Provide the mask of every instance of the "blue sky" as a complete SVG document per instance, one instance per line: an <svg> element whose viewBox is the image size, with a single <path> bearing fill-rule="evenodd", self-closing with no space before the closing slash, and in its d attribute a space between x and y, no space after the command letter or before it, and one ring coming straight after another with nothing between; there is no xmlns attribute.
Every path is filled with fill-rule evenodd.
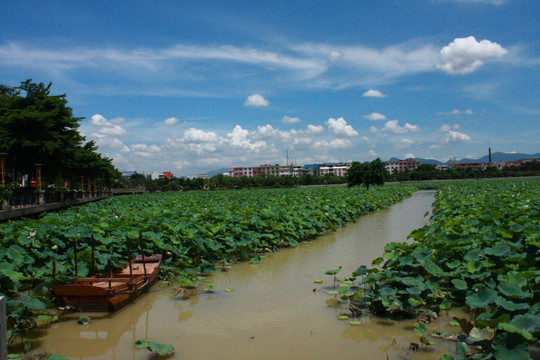
<svg viewBox="0 0 540 360"><path fill-rule="evenodd" d="M285 163L287 150L290 161L299 164L322 162L416 157L440 159L484 156L489 151L536 153L540 151L540 0L400 0L368 1L200 1L4 1L0 3L0 83L14 86L31 77L35 82L53 83L52 94L66 94L75 116L84 118L80 130L87 140L93 140L118 168L142 172L171 171L178 176L194 174L224 167Z"/></svg>

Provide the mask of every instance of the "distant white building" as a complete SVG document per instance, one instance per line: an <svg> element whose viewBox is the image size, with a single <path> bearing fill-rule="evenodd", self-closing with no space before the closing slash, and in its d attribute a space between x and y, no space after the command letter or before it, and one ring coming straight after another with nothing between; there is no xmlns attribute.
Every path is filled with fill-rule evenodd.
<svg viewBox="0 0 540 360"><path fill-rule="evenodd" d="M396 168L398 172L399 170L399 162L397 161L387 161L385 165L385 169L389 172L387 173L393 174L396 170Z"/></svg>
<svg viewBox="0 0 540 360"><path fill-rule="evenodd" d="M319 166L319 175L321 176L328 175L341 176L341 177L346 175L347 170L351 167L352 163L347 163L343 164L331 164Z"/></svg>

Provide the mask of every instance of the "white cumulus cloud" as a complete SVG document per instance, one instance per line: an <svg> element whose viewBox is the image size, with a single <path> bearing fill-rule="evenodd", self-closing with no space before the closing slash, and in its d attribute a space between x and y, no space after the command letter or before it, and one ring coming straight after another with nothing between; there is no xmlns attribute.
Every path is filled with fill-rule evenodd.
<svg viewBox="0 0 540 360"><path fill-rule="evenodd" d="M378 113L374 112L373 113L366 115L364 115L364 118L366 118L370 120L377 121L382 120L386 120L386 116L383 114Z"/></svg>
<svg viewBox="0 0 540 360"><path fill-rule="evenodd" d="M309 124L306 129L306 132L310 134L316 135L320 134L324 132L324 127L321 125L315 125Z"/></svg>
<svg viewBox="0 0 540 360"><path fill-rule="evenodd" d="M164 124L168 126L172 126L178 123L179 121L180 120L174 117L169 117L171 118L167 118L164 122Z"/></svg>
<svg viewBox="0 0 540 360"><path fill-rule="evenodd" d="M455 116L466 115L470 115L474 114L474 113L472 109L468 109L464 110L454 109L454 110L447 112L437 112L437 115L451 115Z"/></svg>
<svg viewBox="0 0 540 360"><path fill-rule="evenodd" d="M230 145L244 149L257 152L261 150L266 146L266 142L262 141L252 141L249 136L250 135L248 130L243 129L240 125L236 125L232 132L228 133L227 135Z"/></svg>
<svg viewBox="0 0 540 360"><path fill-rule="evenodd" d="M365 92L364 92L362 96L365 97L370 97L383 98L387 96L381 92L382 91L370 89Z"/></svg>
<svg viewBox="0 0 540 360"><path fill-rule="evenodd" d="M99 128L98 133L103 135L114 136L124 136L128 134L128 133L124 128L117 124L115 120L110 121L106 119L106 118L99 114L96 114L91 117L90 123L95 126ZM117 122L122 122L121 120Z"/></svg>
<svg viewBox="0 0 540 360"><path fill-rule="evenodd" d="M446 134L444 141L445 144L454 143L459 143L464 142L471 141L471 137L463 133L458 132L453 130L449 130Z"/></svg>
<svg viewBox="0 0 540 360"><path fill-rule="evenodd" d="M351 137L354 136L358 136L358 131L354 130L352 126L347 124L347 122L342 118L335 119L330 117L326 123L327 124L330 131L337 135L343 135Z"/></svg>
<svg viewBox="0 0 540 360"><path fill-rule="evenodd" d="M294 117L284 116L283 117L281 121L283 123L297 123L301 121L298 117Z"/></svg>
<svg viewBox="0 0 540 360"><path fill-rule="evenodd" d="M419 127L417 125L413 125L408 123L406 123L403 127L398 124L398 120L391 120L387 122L386 122L384 126L381 130L382 131L387 131L391 132L395 134L403 134L409 132L417 132L419 131Z"/></svg>
<svg viewBox="0 0 540 360"><path fill-rule="evenodd" d="M395 145L396 150L397 149L401 149L401 150L410 148L410 147L416 143L416 141L408 138L403 138L399 143Z"/></svg>
<svg viewBox="0 0 540 360"><path fill-rule="evenodd" d="M507 54L507 50L497 43L486 40L477 41L472 35L466 38L457 38L452 42L440 51L440 58L441 62L436 66L448 74L467 74L473 72L479 67L483 65L485 60L499 58Z"/></svg>
<svg viewBox="0 0 540 360"><path fill-rule="evenodd" d="M259 94L254 94L249 96L248 96L244 103L244 106L262 107L267 106L271 103L261 95Z"/></svg>

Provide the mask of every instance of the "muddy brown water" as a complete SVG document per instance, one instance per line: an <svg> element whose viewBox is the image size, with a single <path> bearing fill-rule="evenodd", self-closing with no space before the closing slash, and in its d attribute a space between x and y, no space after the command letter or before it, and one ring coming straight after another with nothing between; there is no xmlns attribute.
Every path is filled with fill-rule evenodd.
<svg viewBox="0 0 540 360"><path fill-rule="evenodd" d="M361 325L350 325L349 321L338 320L339 314L347 311L327 292L333 285L332 277L324 274L326 270L343 266L342 276L349 276L361 264L369 265L373 259L381 255L385 244L392 241L404 241L411 231L428 223L429 217L423 215L431 210L435 192L422 191L384 211L364 216L356 222L294 248L267 255L259 264L244 263L236 264L227 272L215 272L207 280L216 285L215 292L189 297L175 296L174 287L157 284L145 295L119 312L99 318L94 315L91 324L78 325L76 319L59 322L39 332L37 352L62 355L72 359L150 359L150 353L144 349L136 349L134 344L137 339L146 339L174 345L175 350L174 359L320 359L339 358L362 359L399 359L412 355L412 359L436 359L453 344L440 343L428 351L421 351L407 355L410 342L418 342L418 338L411 329L415 321L389 321L375 317L361 317ZM440 317L436 325L448 328L448 318ZM313 282L322 278L323 284Z"/></svg>

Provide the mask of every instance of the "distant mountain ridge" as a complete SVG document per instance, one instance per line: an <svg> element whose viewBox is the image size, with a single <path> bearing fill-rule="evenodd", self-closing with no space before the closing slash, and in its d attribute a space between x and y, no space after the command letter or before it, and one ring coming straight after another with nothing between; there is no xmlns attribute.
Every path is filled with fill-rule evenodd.
<svg viewBox="0 0 540 360"><path fill-rule="evenodd" d="M496 152L492 154L492 162L507 161L513 161L526 159L533 158L540 158L540 153L533 154L515 153L510 153ZM460 163L481 162L489 162L489 155L486 155L478 159L465 158L456 162Z"/></svg>
<svg viewBox="0 0 540 360"><path fill-rule="evenodd" d="M219 169L218 169L210 171L207 173L208 177L212 177L219 174L228 173L228 168L221 168Z"/></svg>
<svg viewBox="0 0 540 360"><path fill-rule="evenodd" d="M540 158L540 153L533 154L517 153L510 153L496 152L492 154L492 162L507 161L513 161L526 159L533 158ZM478 159L466 158L459 160L454 161L450 160L445 163L435 159L430 159L416 158L416 160L419 160L421 164L449 164L453 162L458 163L478 163L489 162L489 154ZM393 162L401 160L400 158L393 157L387 161Z"/></svg>

